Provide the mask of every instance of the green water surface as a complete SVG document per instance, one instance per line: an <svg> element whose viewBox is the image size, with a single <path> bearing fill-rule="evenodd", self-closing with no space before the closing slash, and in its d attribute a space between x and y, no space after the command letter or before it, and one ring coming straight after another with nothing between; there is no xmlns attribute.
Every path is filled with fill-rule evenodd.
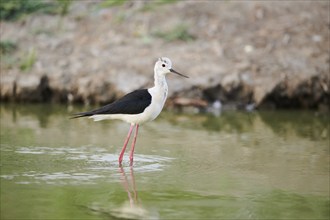
<svg viewBox="0 0 330 220"><path fill-rule="evenodd" d="M130 125L119 121L94 122L86 118L70 120L69 114L82 108L53 105L17 105L1 104L0 124L1 156L1 219L329 219L329 116L312 112L292 111L256 112L251 113L235 112L225 112L218 116L202 114L194 115L164 112L154 121L140 127L136 148L134 166L130 168L127 148L122 169L118 165L117 159Z"/></svg>

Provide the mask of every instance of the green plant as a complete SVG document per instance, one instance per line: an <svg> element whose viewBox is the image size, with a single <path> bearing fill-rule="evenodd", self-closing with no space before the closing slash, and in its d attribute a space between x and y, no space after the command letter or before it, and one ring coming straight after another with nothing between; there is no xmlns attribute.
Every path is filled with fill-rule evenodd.
<svg viewBox="0 0 330 220"><path fill-rule="evenodd" d="M23 71L29 71L33 66L36 60L36 52L34 48L32 48L32 50L31 48L25 57L24 55L24 59L21 61L20 65L20 69Z"/></svg>
<svg viewBox="0 0 330 220"><path fill-rule="evenodd" d="M9 54L11 53L17 49L17 45L13 42L9 40L4 40L6 41L0 41L0 54Z"/></svg>
<svg viewBox="0 0 330 220"><path fill-rule="evenodd" d="M179 0L154 0L152 1L148 1L147 4L144 5L141 9L141 11L150 11L156 9L158 6L168 4L174 3L178 1Z"/></svg>
<svg viewBox="0 0 330 220"><path fill-rule="evenodd" d="M17 66L17 58L13 56L6 54L1 54L1 69L10 69L14 67L15 67L16 64Z"/></svg>
<svg viewBox="0 0 330 220"><path fill-rule="evenodd" d="M73 0L57 0L59 10L59 14L62 16L67 15L69 11L69 8Z"/></svg>
<svg viewBox="0 0 330 220"><path fill-rule="evenodd" d="M25 14L28 14L33 12L38 11L42 8L46 7L48 3L45 3L40 0L1 0L0 3L0 19L3 20L14 20Z"/></svg>
<svg viewBox="0 0 330 220"><path fill-rule="evenodd" d="M153 8L158 5L173 3L179 1L177 0L150 0L145 2L147 3L143 6L142 11L149 10ZM106 0L100 3L101 8L102 7L110 7L122 5L128 1L129 0Z"/></svg>
<svg viewBox="0 0 330 220"><path fill-rule="evenodd" d="M62 16L66 15L73 0L54 0L50 1L38 0L0 0L0 20L14 20L19 18L28 14L39 12L49 14L59 14Z"/></svg>
<svg viewBox="0 0 330 220"><path fill-rule="evenodd" d="M196 38L191 34L189 33L188 28L186 25L178 25L171 30L162 32L158 31L157 30L154 34L154 36L162 38L166 40L167 41L176 41L174 40L189 41L193 40Z"/></svg>
<svg viewBox="0 0 330 220"><path fill-rule="evenodd" d="M109 7L118 6L123 4L128 1L126 0L107 0L103 1L100 5L102 7Z"/></svg>

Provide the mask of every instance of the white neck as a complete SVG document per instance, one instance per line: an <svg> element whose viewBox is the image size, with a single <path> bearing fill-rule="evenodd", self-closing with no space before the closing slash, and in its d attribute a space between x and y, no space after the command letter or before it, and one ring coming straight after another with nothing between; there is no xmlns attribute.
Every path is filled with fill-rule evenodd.
<svg viewBox="0 0 330 220"><path fill-rule="evenodd" d="M166 79L164 75L162 75L155 73L154 76L154 86L157 87L162 88L167 87L167 84Z"/></svg>
<svg viewBox="0 0 330 220"><path fill-rule="evenodd" d="M168 92L168 88L166 80L165 75L161 74L157 74L155 71L154 78L154 87L150 88L149 91L150 92L152 93L154 100L159 100L159 101L161 104L161 108L162 108L164 104L167 97Z"/></svg>

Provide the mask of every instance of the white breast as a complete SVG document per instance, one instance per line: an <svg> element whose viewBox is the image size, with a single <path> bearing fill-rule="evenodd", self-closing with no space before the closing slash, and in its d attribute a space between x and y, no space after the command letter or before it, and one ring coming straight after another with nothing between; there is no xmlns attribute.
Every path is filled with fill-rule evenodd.
<svg viewBox="0 0 330 220"><path fill-rule="evenodd" d="M168 89L166 83L163 87L155 87L148 89L148 91L151 95L152 97L152 101L150 105L150 106L145 109L144 113L150 117L149 120L153 120L159 115L162 110L166 100L168 91Z"/></svg>

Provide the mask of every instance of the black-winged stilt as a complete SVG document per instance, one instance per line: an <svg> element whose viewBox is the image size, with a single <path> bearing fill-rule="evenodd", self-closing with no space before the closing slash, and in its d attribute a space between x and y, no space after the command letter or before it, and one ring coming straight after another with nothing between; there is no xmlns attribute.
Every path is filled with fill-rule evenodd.
<svg viewBox="0 0 330 220"><path fill-rule="evenodd" d="M188 77L172 69L172 64L170 58L162 57L155 63L154 70L154 88L136 90L127 94L121 98L112 103L95 110L74 114L76 115L72 118L87 117L94 119L94 121L98 121L108 119L119 119L131 124L130 128L119 157L119 166L122 162L124 153L134 127L135 125L135 133L130 152L130 163L132 166L135 145L139 126L144 123L155 119L161 112L167 97L168 92L168 88L165 76L171 72L187 78Z"/></svg>

